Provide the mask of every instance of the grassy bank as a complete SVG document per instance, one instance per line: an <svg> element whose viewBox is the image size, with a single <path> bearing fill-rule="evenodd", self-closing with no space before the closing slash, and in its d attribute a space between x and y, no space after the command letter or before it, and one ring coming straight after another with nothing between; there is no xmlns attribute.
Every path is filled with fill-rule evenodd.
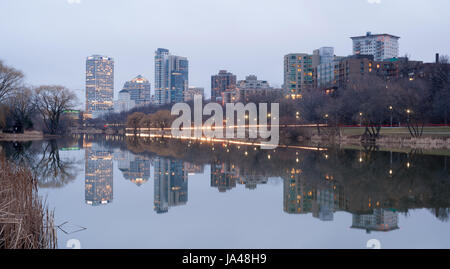
<svg viewBox="0 0 450 269"><path fill-rule="evenodd" d="M37 192L37 181L28 168L19 167L7 161L4 158L0 160L0 249L47 249L56 247L56 232L53 223L53 213L49 212L38 195Z"/></svg>
<svg viewBox="0 0 450 269"><path fill-rule="evenodd" d="M404 127L382 127L380 131L380 135L385 136L392 136L411 137L408 128ZM424 127L423 136L427 137L450 137L450 127ZM344 127L342 132L344 136L358 136L363 134L366 128L363 127Z"/></svg>

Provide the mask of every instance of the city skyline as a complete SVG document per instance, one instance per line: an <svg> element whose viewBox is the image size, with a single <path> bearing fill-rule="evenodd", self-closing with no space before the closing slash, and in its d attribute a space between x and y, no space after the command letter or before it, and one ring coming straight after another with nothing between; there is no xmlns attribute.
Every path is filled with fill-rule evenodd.
<svg viewBox="0 0 450 269"><path fill-rule="evenodd" d="M299 264L297 252L307 249L450 249L450 201L450 35L449 0L280 0L126 0L0 0L0 161L0 249L113 249L186 250L153 255L168 265L219 266L276 265L283 260Z"/></svg>
<svg viewBox="0 0 450 269"><path fill-rule="evenodd" d="M114 3L83 1L79 4L69 4L65 1L35 1L31 2L15 1L4 1L0 7L11 11L1 18L0 30L8 42L0 44L1 57L7 64L11 64L24 71L30 84L61 84L76 90L80 100L84 100L83 58L96 53L113 57L116 61L115 85L121 85L136 73L152 79L154 73L152 60L154 50L159 47L165 47L189 58L191 67L189 80L191 86L205 87L205 93L209 98L210 76L219 70L226 69L243 78L250 73L270 82L273 87L281 87L283 78L281 57L289 53L308 52L322 46L334 46L336 55L349 56L352 51L351 36L363 35L369 31L376 33L389 33L401 37L399 55L410 54L412 59L433 62L435 52L445 55L450 43L448 38L428 29L444 29L449 26L450 22L444 15L448 2L438 1L428 4L421 1L383 1L379 4L370 4L364 0L354 0L339 4L332 1L318 1L314 3L303 1L287 2L283 4L272 2L245 3L240 8L237 2L232 1L225 7L214 1L189 3L144 3L140 2ZM164 29L158 29L155 23L171 10L182 18L186 17L186 29L190 30L174 35L167 35L179 27L170 21ZM151 10L158 14L148 19L143 16L137 16L128 22L116 19L121 12L145 13ZM51 6L60 22L57 26L39 13ZM212 11L208 14L190 10L189 15L183 15L181 10L186 10L187 6L202 5ZM142 39L140 43L121 41L122 36L137 35ZM291 9L304 11L305 16L282 16ZM101 9L108 12L98 18L90 15ZM36 27L46 29L40 37L34 34ZM252 6L257 6L255 13L248 15L245 11ZM365 20L369 14L375 18L383 15L384 20ZM235 20L231 23L223 14L234 14ZM279 24L271 25L269 17L279 18ZM36 50L25 50L25 44L33 46ZM192 36L192 42L183 42L188 36ZM81 21L76 18L86 15L86 21ZM102 22L114 27L104 29ZM101 28L105 35L95 35ZM344 12L351 12L353 16L345 16ZM89 42L80 37L87 35ZM398 17L411 18L399 21ZM298 29L302 29L298 35L294 34ZM115 87L115 95L121 89ZM215 23L206 25L207 20ZM3 25L11 25L6 29Z"/></svg>

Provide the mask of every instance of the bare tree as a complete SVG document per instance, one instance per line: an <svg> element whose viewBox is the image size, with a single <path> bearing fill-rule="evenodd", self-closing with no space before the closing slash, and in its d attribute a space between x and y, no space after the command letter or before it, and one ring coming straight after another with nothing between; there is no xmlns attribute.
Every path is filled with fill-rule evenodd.
<svg viewBox="0 0 450 269"><path fill-rule="evenodd" d="M396 112L399 118L401 118L406 121L408 129L412 137L422 137L425 124L429 122L433 106L432 101L432 94L430 88L426 82L418 79L411 81L405 79L397 82L393 91L392 92L397 109Z"/></svg>
<svg viewBox="0 0 450 269"><path fill-rule="evenodd" d="M72 109L75 105L76 100L76 96L73 92L66 88L62 86L40 86L35 90L36 94L34 100L35 105L37 109L41 115L45 126L47 130L50 134L56 134L61 131L59 127L61 116L65 110Z"/></svg>
<svg viewBox="0 0 450 269"><path fill-rule="evenodd" d="M133 130L134 135L136 135L139 127L140 127L140 123L142 119L146 116L144 113L140 112L134 112L134 113L128 116L127 119L127 127L132 128Z"/></svg>
<svg viewBox="0 0 450 269"><path fill-rule="evenodd" d="M154 114L150 114L143 116L139 123L140 126L149 129L155 125L155 121ZM149 132L150 134L150 129Z"/></svg>
<svg viewBox="0 0 450 269"><path fill-rule="evenodd" d="M9 103L11 117L14 122L14 125L21 130L31 129L33 126L32 118L35 111L35 106L33 100L33 94L32 90L26 87L21 87L13 92L10 99L8 97L8 105Z"/></svg>
<svg viewBox="0 0 450 269"><path fill-rule="evenodd" d="M7 127L8 125L9 118L10 112L10 108L8 105L4 104L0 104L0 129L3 129Z"/></svg>
<svg viewBox="0 0 450 269"><path fill-rule="evenodd" d="M351 115L346 115L349 117L355 122L359 122L360 125L365 127L365 130L362 139L369 141L373 141L378 138L383 124L389 117L389 108L392 104L391 89L392 88L387 81L375 76L369 76L364 79L352 81L345 90L341 97L341 110L343 110L347 107L351 106L351 109L347 108L348 111L351 111Z"/></svg>
<svg viewBox="0 0 450 269"><path fill-rule="evenodd" d="M162 129L168 128L176 117L171 115L170 111L168 110L160 110L153 114L153 118L155 122L155 126Z"/></svg>
<svg viewBox="0 0 450 269"><path fill-rule="evenodd" d="M5 66L1 60L0 62L0 103L3 103L8 96L9 95L22 83L22 80L24 76L21 71L19 71L13 68L6 65Z"/></svg>
<svg viewBox="0 0 450 269"><path fill-rule="evenodd" d="M299 117L308 122L312 123L316 123L318 135L320 135L320 123L328 123L328 119L329 115L325 116L329 113L326 111L325 106L329 107L330 96L327 96L325 92L319 89L306 89L303 93L302 99L300 100L299 105L298 111L294 112L297 118L297 112Z"/></svg>
<svg viewBox="0 0 450 269"><path fill-rule="evenodd" d="M441 56L438 63L432 65L431 76L431 92L433 100L433 114L435 122L444 122L444 124L448 124L448 115L450 108L450 64L448 56Z"/></svg>

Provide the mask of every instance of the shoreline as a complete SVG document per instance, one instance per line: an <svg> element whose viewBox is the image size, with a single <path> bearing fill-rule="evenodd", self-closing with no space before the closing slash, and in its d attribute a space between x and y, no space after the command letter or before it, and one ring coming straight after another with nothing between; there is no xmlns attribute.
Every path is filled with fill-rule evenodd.
<svg viewBox="0 0 450 269"><path fill-rule="evenodd" d="M374 143L368 143L364 144L361 140L361 136L344 136L340 137L318 136L314 136L310 138L311 142L315 143L336 144L348 146L369 146L371 145L383 148L411 149L428 150L450 150L450 137L429 137L429 136L417 138L411 137L405 137L383 136L379 137Z"/></svg>
<svg viewBox="0 0 450 269"><path fill-rule="evenodd" d="M294 144L303 143L311 145L318 145L328 147L338 146L343 148L354 149L363 148L369 146L375 146L380 149L398 151L418 150L430 152L431 151L435 151L442 152L443 155L450 155L450 137L440 137L426 136L418 138L403 136L380 136L374 143L366 144L362 143L360 135L346 136L337 136L323 135L319 136L316 134L312 136L300 136L296 139L283 144ZM18 142L32 141L36 141L61 138L65 136L59 135L48 135L38 131L26 131L24 134L18 134L0 133L0 141L9 142L20 141ZM115 132L105 132L89 130L86 132L81 132L73 132L69 134L69 136L74 135L117 135L132 136L135 134L129 133ZM281 136L280 142L285 141L286 137ZM147 135L147 133L137 133L138 137L141 135ZM252 142L249 140L243 140L246 142Z"/></svg>
<svg viewBox="0 0 450 269"><path fill-rule="evenodd" d="M34 141L43 140L46 136L42 133L44 132L34 131L26 131L23 133L4 133L0 131L0 141L7 141L5 142L12 141Z"/></svg>
<svg viewBox="0 0 450 269"><path fill-rule="evenodd" d="M369 147L376 147L379 151L408 152L415 150L419 150L426 154L450 156L450 137L423 137L419 138L405 137L389 137L383 136L377 139L375 143L367 144L362 143L360 136L346 136L342 137L318 136L316 135L312 137L300 137L296 140L292 140L291 143L283 143L284 139L280 138L280 145L289 145L296 146L300 145L313 147L316 148L339 147L345 149L363 149ZM138 133L136 137L141 138L148 137L148 133ZM133 137L134 133L126 133L125 136L129 137ZM163 135L168 139L179 139L169 136L171 135ZM241 142L255 142L248 140L244 140Z"/></svg>

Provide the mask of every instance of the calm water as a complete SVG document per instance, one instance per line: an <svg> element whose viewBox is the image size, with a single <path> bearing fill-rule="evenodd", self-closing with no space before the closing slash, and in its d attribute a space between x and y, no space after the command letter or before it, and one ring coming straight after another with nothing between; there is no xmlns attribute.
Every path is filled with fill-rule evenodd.
<svg viewBox="0 0 450 269"><path fill-rule="evenodd" d="M450 186L449 157L430 155L417 151L407 153L381 152L373 148L361 150L343 150L331 148L322 151L295 149L279 149L270 151L235 145L190 143L178 141L124 139L119 137L80 137L56 141L1 144L4 154L10 159L33 168L40 178L40 193L45 197L50 208L55 210L56 224L61 225L58 231L59 248L65 248L68 239L79 239L82 248L365 248L369 239L379 239L382 248L450 248L450 209Z"/></svg>

